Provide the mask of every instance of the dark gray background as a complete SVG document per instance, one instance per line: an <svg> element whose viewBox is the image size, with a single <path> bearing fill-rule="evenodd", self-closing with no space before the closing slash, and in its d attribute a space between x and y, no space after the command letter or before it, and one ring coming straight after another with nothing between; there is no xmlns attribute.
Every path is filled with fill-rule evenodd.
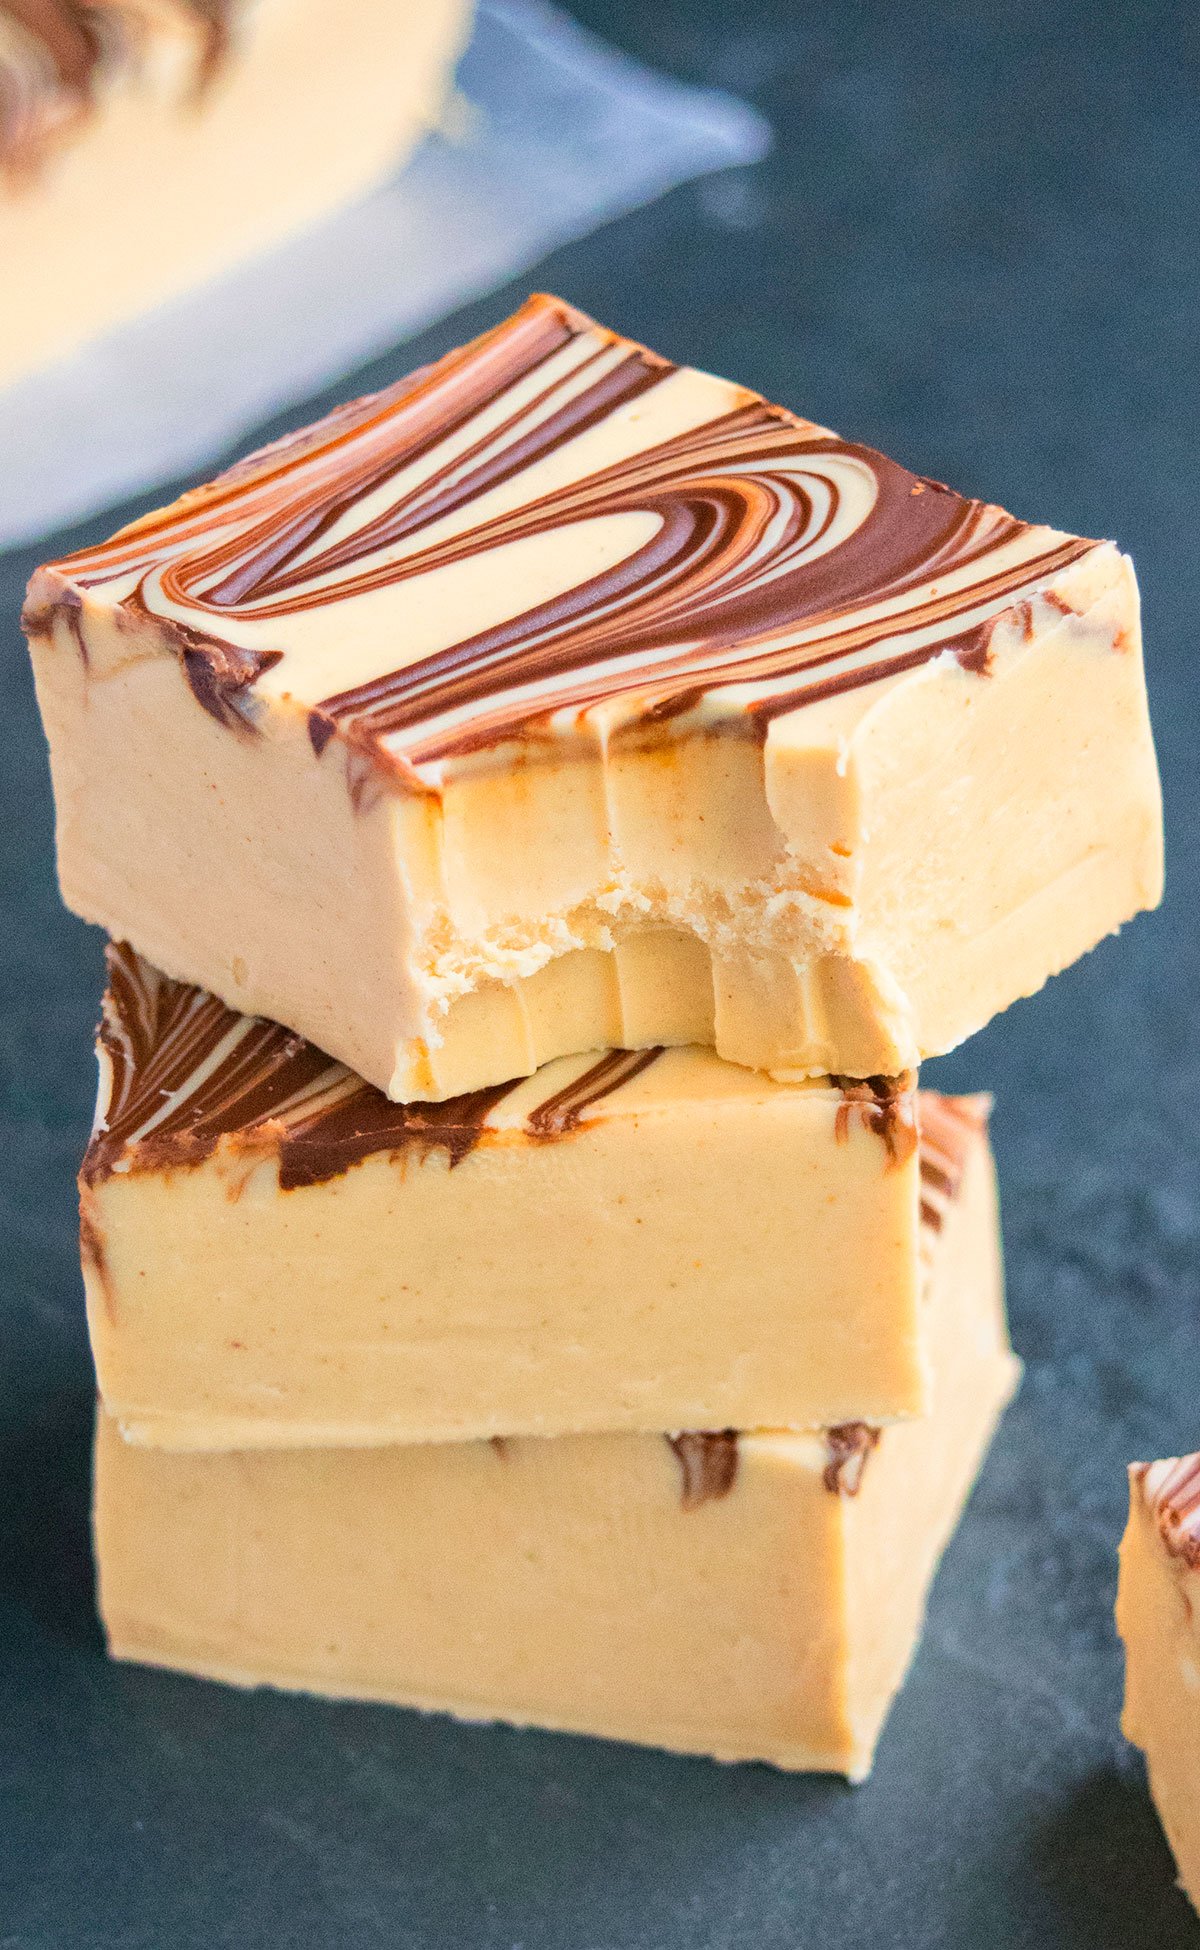
<svg viewBox="0 0 1200 1950"><path fill-rule="evenodd" d="M1193 5L954 4L573 0L576 14L663 68L742 91L773 119L779 145L763 166L686 189L550 259L539 271L354 378L375 385L504 314L536 281L675 356L721 370L961 487L1133 550L1143 578L1152 695L1168 798L1169 902L939 1067L942 1081L996 1090L1015 1337L1027 1376L936 1589L924 1647L866 1788L691 1762L611 1746L223 1689L104 1663L92 1608L86 1519L90 1386L76 1258L72 1176L89 1120L100 941L55 904L48 781L16 617L25 577L40 555L108 531L113 517L0 562L8 715L4 758L0 1049L3 1263L0 1446L0 1950L311 1950L453 1945L453 1950L920 1947L1200 1945L1147 1799L1141 1766L1117 1734L1122 1666L1110 1619L1127 1460L1200 1443L1198 1093L1196 552L1199 67Z"/></svg>

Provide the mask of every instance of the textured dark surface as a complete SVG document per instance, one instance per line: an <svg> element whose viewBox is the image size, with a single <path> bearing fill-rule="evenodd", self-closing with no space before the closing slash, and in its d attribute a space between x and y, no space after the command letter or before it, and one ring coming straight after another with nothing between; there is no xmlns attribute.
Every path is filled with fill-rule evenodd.
<svg viewBox="0 0 1200 1950"><path fill-rule="evenodd" d="M1114 534L1136 554L1144 584L1151 679L1169 808L1169 902L937 1069L944 1081L997 1090L1014 1331L1028 1374L936 1590L925 1644L866 1788L721 1768L598 1744L261 1696L105 1665L91 1607L87 1531L89 1381L75 1253L72 1174L89 1122L100 942L55 905L46 768L15 618L33 550L0 563L7 696L0 1022L3 1266L0 1360L0 1950L376 1950L666 1950L756 1944L757 1950L1200 1945L1131 1755L1117 1733L1122 1666L1110 1619L1127 1459L1200 1443L1200 1053L1196 1033L1200 691L1194 673L1200 425L1195 374L1200 153L1196 13L1190 6L946 0L940 6L575 2L578 14L662 67L741 90L775 121L777 153L757 170L687 189L549 260L536 279L668 352L730 373L931 473L1082 533ZM375 384L509 310L525 280L364 374Z"/></svg>

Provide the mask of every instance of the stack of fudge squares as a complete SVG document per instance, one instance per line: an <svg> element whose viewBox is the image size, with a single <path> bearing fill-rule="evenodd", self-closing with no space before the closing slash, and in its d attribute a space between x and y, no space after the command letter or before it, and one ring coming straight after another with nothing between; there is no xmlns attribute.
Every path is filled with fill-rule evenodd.
<svg viewBox="0 0 1200 1950"><path fill-rule="evenodd" d="M1006 1332L986 1100L919 1091L914 1073L1159 897L1162 828L1131 567L1116 548L1013 519L713 376L675 366L552 298L537 297L482 339L251 457L205 487L34 576L25 615L53 767L63 897L111 935L95 1130L81 1170L82 1254L100 1395L94 1510L101 1606L113 1654L245 1684L264 1682L863 1777L918 1639L928 1588L1018 1373Z"/></svg>

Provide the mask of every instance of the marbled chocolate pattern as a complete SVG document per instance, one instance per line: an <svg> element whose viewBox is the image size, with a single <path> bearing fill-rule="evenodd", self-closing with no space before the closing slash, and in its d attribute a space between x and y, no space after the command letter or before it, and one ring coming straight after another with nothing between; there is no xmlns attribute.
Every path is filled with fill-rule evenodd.
<svg viewBox="0 0 1200 1950"><path fill-rule="evenodd" d="M681 1503L685 1511L692 1510L707 1502L724 1498L734 1487L739 1467L738 1434L734 1429L716 1431L684 1431L665 1437L679 1464L681 1479Z"/></svg>
<svg viewBox="0 0 1200 1950"><path fill-rule="evenodd" d="M933 1233L941 1232L948 1210L958 1196L967 1159L974 1144L987 1129L992 1100L986 1095L949 1097L926 1089L916 1094L921 1181L921 1217L926 1228Z"/></svg>
<svg viewBox="0 0 1200 1950"><path fill-rule="evenodd" d="M109 979L98 1036L101 1073L97 1120L80 1175L85 1183L96 1183L116 1171L167 1169L203 1162L224 1138L249 1155L277 1155L282 1189L321 1182L376 1152L441 1149L456 1164L483 1138L491 1110L512 1090L530 1087L524 1078L435 1104L396 1104L337 1061L275 1022L234 1012L206 991L165 977L123 944L109 944ZM939 1229L946 1207L956 1194L970 1145L986 1125L986 1099L948 1099L899 1085L886 1093L876 1079L888 1113L873 1116L879 1100L860 1101L861 1084L850 1082L834 1122L839 1130L843 1111L866 1117L866 1128L879 1137L895 1164L897 1124L921 1145L922 1215L928 1228ZM545 1141L566 1137L584 1125L595 1106L646 1071L661 1051L606 1051L525 1113L526 1136Z"/></svg>
<svg viewBox="0 0 1200 1950"><path fill-rule="evenodd" d="M255 723L257 674L245 660L246 629L287 677L289 620L371 595L532 539L579 529L606 539L617 559L518 615L320 699L309 715L315 752L339 734L400 782L424 783L420 768L513 739L577 734L589 711L608 706L604 735L639 734L680 713L760 731L774 715L951 653L971 672L987 672L991 627L1093 546L958 494L743 391L716 389L731 408L617 461L539 491L532 472L581 436L643 405L678 369L550 297L534 297L507 323L403 382L259 453L208 487L54 567L58 578L182 636L195 695L221 721L249 731ZM35 577L26 623L45 630L55 607ZM491 513L474 508L502 487ZM355 631L351 606L340 627Z"/></svg>
<svg viewBox="0 0 1200 1950"><path fill-rule="evenodd" d="M0 0L0 171L20 179L36 169L54 144L68 137L91 111L101 76L120 69L136 69L148 36L153 32L155 10L133 0ZM169 0L179 14L192 17L200 25L193 88L202 91L217 71L228 44L229 18L236 0Z"/></svg>
<svg viewBox="0 0 1200 1950"><path fill-rule="evenodd" d="M879 1443L882 1430L859 1420L829 1428L824 1431L827 1461L823 1474L824 1487L832 1493L854 1496L859 1492L869 1457Z"/></svg>
<svg viewBox="0 0 1200 1950"><path fill-rule="evenodd" d="M504 1083L438 1103L396 1104L337 1061L276 1023L237 1013L201 989L165 978L122 943L108 948L109 980L98 1037L102 1074L97 1123L82 1166L83 1183L95 1183L119 1169L165 1169L202 1162L225 1137L249 1154L277 1154L282 1189L325 1181L375 1152L443 1150L453 1167L480 1142L490 1110L520 1083ZM530 1112L529 1135L548 1140L578 1129L590 1107L654 1063L658 1049L603 1054L569 1085Z"/></svg>
<svg viewBox="0 0 1200 1950"><path fill-rule="evenodd" d="M1169 1551L1181 1559L1192 1569L1200 1569L1200 1452L1178 1458L1170 1458L1134 1466L1134 1479L1147 1506L1157 1522L1160 1533Z"/></svg>

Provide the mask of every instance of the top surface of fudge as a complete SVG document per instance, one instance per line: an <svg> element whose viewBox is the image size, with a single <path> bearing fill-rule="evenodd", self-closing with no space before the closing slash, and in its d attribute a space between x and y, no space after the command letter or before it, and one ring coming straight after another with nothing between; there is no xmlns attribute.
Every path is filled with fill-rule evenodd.
<svg viewBox="0 0 1200 1950"><path fill-rule="evenodd" d="M670 363L550 297L535 296L508 322L382 393L349 404L97 547L58 562L32 589L26 622L43 629L55 604L103 605L131 628L153 619L206 711L245 735L269 702L305 710L315 750L339 734L410 781L467 752L571 730L586 712L606 731L679 717L741 716L761 730L776 716L950 654L971 670L987 670L991 620L1053 579L1095 545L963 497L738 386Z"/></svg>
<svg viewBox="0 0 1200 1950"><path fill-rule="evenodd" d="M117 1171L168 1170L201 1162L215 1151L277 1157L282 1188L320 1183L377 1153L442 1153L452 1166L481 1144L522 1138L541 1143L567 1137L595 1122L723 1099L757 1100L791 1092L820 1093L837 1099L836 1129L842 1135L853 1119L879 1138L891 1163L907 1160L919 1141L915 1077L816 1078L785 1085L697 1049L595 1050L549 1064L537 1074L436 1103L398 1104L280 1024L239 1014L202 989L167 978L122 943L108 948L109 980L96 1044L101 1070L96 1122L80 1176L92 1184ZM987 1124L987 1098L947 1098L925 1091L920 1096L922 1218L935 1232L956 1191L969 1150Z"/></svg>

